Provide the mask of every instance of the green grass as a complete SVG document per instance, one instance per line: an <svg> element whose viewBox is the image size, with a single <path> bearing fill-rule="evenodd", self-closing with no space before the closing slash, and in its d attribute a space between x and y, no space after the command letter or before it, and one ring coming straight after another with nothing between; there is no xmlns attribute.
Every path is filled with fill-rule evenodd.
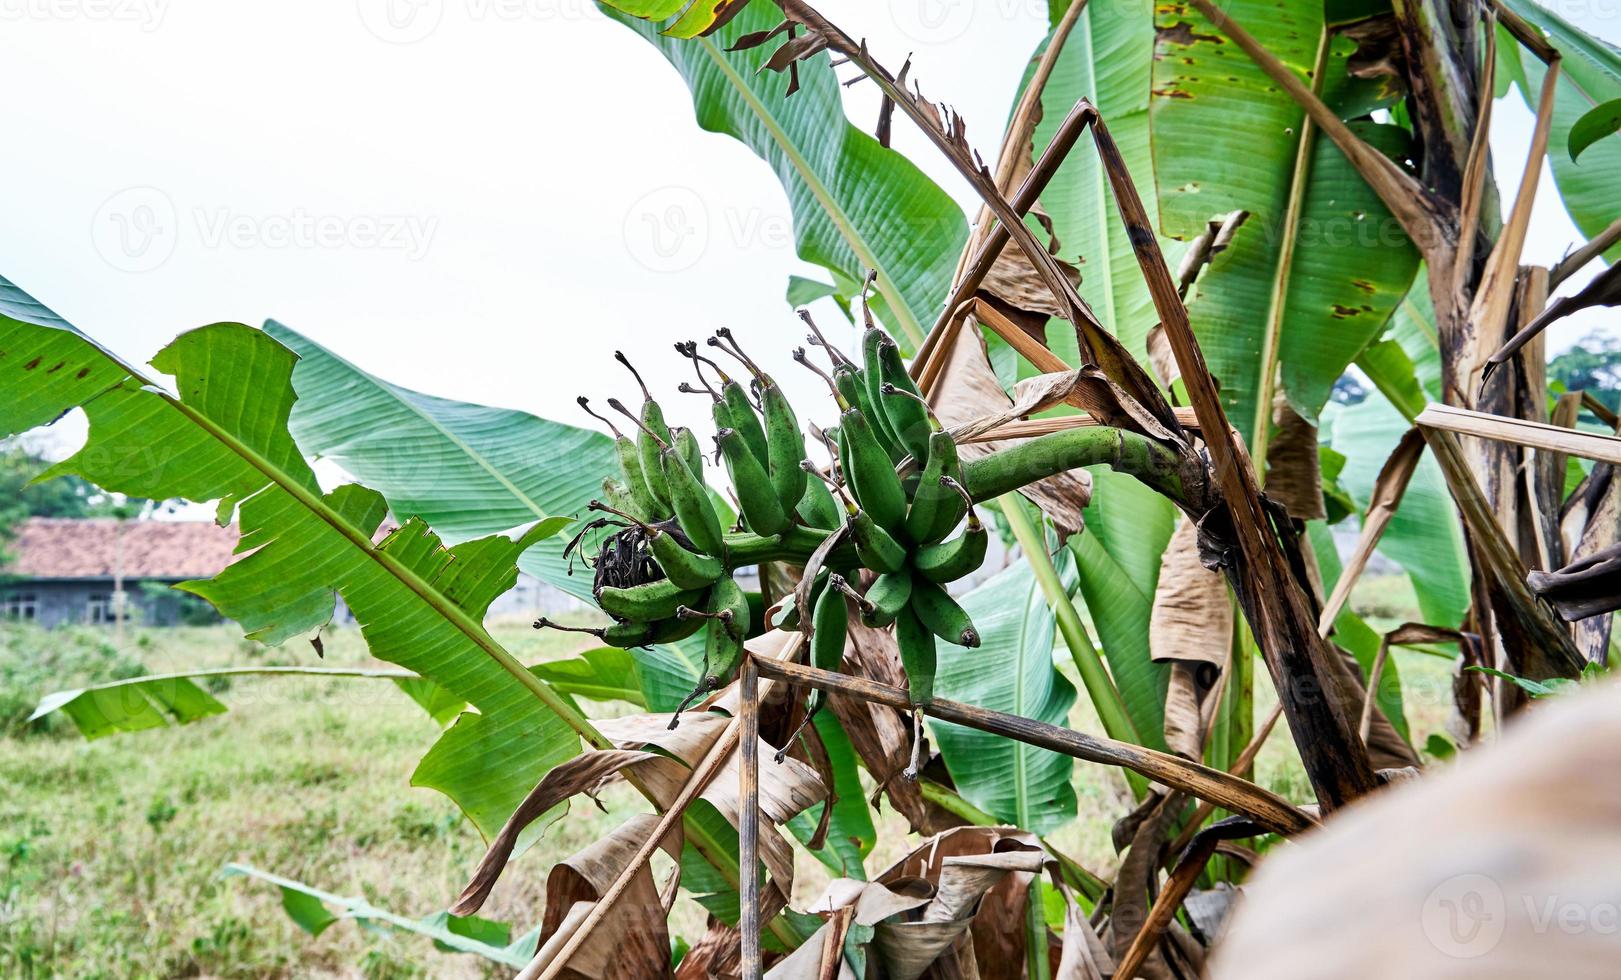
<svg viewBox="0 0 1621 980"><path fill-rule="evenodd" d="M298 642L267 651L224 626L130 631L120 646L109 629L78 628L50 632L0 624L0 977L499 977L512 971L469 956L439 953L423 937L374 932L344 921L312 939L283 915L275 888L246 878L219 879L228 861L248 864L409 916L432 915L457 895L483 851L483 842L444 796L409 786L409 775L438 732L432 720L387 680L234 678L209 685L231 713L194 724L85 742L64 718L22 724L42 693L106 679L205 666L318 663L310 647ZM646 805L626 787L603 793L606 814L582 800L503 876L482 914L526 931L544 909L545 871ZM1109 836L1111 824L1132 807L1119 771L1077 762L1074 771L1080 817L1052 836L1052 844L1104 876L1118 863ZM1415 744L1442 728L1450 706L1450 661L1398 650ZM1257 760L1259 781L1295 801L1310 798L1292 742L1281 725ZM591 646L591 639L512 626L495 628L496 639L527 663L563 657ZM1391 624L1416 617L1406 585L1374 579L1359 587L1352 606ZM903 819L886 809L878 816L879 844L866 865L874 874L915 846ZM327 665L374 665L353 628L330 631L325 644ZM828 873L801 854L794 898L801 907L821 890ZM703 931L704 912L683 897L674 914L673 931L692 940ZM1076 731L1102 732L1083 694L1069 718ZM1276 701L1263 667L1257 670L1257 719ZM594 716L626 713L628 706L586 704Z"/></svg>
<svg viewBox="0 0 1621 980"><path fill-rule="evenodd" d="M422 937L377 935L342 921L316 939L302 934L282 912L276 888L247 879L218 880L222 865L236 860L340 894L360 895L393 912L419 917L440 910L459 892L484 849L480 838L446 797L408 785L410 772L437 735L432 721L388 680L238 678L210 686L231 713L194 724L86 742L61 718L42 733L8 728L0 759L0 977L473 977L511 974L468 956L437 953ZM243 641L227 627L131 630L124 650L113 648L109 631L83 629L52 632L0 626L0 672L6 697L32 702L46 691L130 673L133 665L154 672L203 666L317 662L311 649L297 642L269 651ZM553 859L583 847L635 807L634 796L609 792L610 815L582 803L548 831L544 846L505 875L483 914L528 929L544 907L544 869ZM528 662L559 657L589 645L590 639L511 628L498 631L503 643ZM326 638L326 663L371 664L354 629L339 630Z"/></svg>

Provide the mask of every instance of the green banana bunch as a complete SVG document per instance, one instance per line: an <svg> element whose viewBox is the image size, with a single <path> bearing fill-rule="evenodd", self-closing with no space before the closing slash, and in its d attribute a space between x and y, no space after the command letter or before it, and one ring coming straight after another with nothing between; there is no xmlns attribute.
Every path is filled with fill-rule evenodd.
<svg viewBox="0 0 1621 980"><path fill-rule="evenodd" d="M799 419L774 379L746 354L729 331L720 329L706 344L741 364L746 384L687 341L674 348L693 363L698 385L682 383L681 392L709 395L716 433L716 463L725 465L738 505L738 527L725 529L703 478L703 457L690 430L668 425L663 410L623 353L614 355L634 375L644 401L635 413L613 398L607 404L634 424L634 439L580 398L582 408L610 428L620 471L603 480L603 497L589 505L599 516L587 523L566 550L570 557L590 532L608 530L587 564L594 568L593 595L614 623L603 629L570 628L541 619L536 625L591 633L610 645L632 647L704 635L705 661L699 683L680 708L729 682L741 659L744 641L772 627L810 632L810 660L822 669L839 669L852 603L863 623L877 628L894 625L913 703L921 707L932 697L936 641L978 647L980 635L943 586L973 572L985 558L987 533L974 511L954 439L940 425L905 370L897 346L881 329L868 325L859 364L829 345L803 310L812 343L830 354L831 373L813 365L800 347L793 358L824 378L840 411L838 425L826 431L833 460L830 476L809 463ZM811 580L774 624L762 596L739 588L732 573L767 560L800 565ZM824 700L814 693L807 703L807 723Z"/></svg>

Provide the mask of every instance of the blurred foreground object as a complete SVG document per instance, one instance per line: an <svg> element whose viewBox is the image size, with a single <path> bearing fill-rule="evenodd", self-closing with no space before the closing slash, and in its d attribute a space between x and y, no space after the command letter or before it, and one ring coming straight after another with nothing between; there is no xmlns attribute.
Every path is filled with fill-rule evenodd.
<svg viewBox="0 0 1621 980"><path fill-rule="evenodd" d="M1541 701L1497 743L1470 753L1448 771L1376 795L1262 865L1213 964L1211 980L1312 980L1320 978L1611 978L1621 975L1621 688L1609 683L1598 690Z"/></svg>

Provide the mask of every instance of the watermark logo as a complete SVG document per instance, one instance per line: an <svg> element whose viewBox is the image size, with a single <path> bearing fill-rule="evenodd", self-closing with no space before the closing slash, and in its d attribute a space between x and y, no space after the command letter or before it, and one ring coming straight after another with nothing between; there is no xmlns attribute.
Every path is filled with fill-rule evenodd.
<svg viewBox="0 0 1621 980"><path fill-rule="evenodd" d="M684 271L697 263L707 251L710 235L710 214L703 200L691 187L667 186L647 193L632 204L625 214L622 231L627 250L638 263L653 272L670 273Z"/></svg>
<svg viewBox="0 0 1621 980"><path fill-rule="evenodd" d="M161 266L173 253L179 237L179 220L173 202L166 193L154 187L136 187L123 190L109 197L96 212L92 221L92 240L98 253L113 267L125 272L146 272Z"/></svg>
<svg viewBox="0 0 1621 980"><path fill-rule="evenodd" d="M1447 879L1430 892L1423 905L1420 920L1425 937L1440 953L1457 958L1475 958L1489 953L1503 937L1507 924L1507 903L1501 886L1491 877L1481 874L1461 874Z"/></svg>
<svg viewBox="0 0 1621 980"><path fill-rule="evenodd" d="M406 214L319 214L300 207L283 212L247 213L228 207L196 207L182 214L167 193L151 186L125 189L107 198L92 218L91 237L96 251L115 269L137 273L155 270L169 259L182 239L207 249L302 249L395 251L414 262L425 257L439 224L436 217Z"/></svg>
<svg viewBox="0 0 1621 980"><path fill-rule="evenodd" d="M444 0L356 0L356 6L361 21L368 31L381 40L394 44L410 44L426 38L438 28L444 13Z"/></svg>
<svg viewBox="0 0 1621 980"><path fill-rule="evenodd" d="M889 0L891 16L897 28L910 39L925 44L943 44L961 37L970 28L974 14L974 5L971 0Z"/></svg>

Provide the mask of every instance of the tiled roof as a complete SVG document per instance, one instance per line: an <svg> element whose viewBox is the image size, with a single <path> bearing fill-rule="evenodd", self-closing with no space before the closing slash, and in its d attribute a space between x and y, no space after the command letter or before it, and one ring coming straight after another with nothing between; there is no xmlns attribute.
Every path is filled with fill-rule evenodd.
<svg viewBox="0 0 1621 980"><path fill-rule="evenodd" d="M11 560L0 573L23 578L112 578L122 551L122 574L127 578L185 579L212 577L232 562L239 534L235 524L224 528L207 521L170 521L140 520L124 522L121 533L116 519L28 518L15 528L15 538L0 543L0 548Z"/></svg>

